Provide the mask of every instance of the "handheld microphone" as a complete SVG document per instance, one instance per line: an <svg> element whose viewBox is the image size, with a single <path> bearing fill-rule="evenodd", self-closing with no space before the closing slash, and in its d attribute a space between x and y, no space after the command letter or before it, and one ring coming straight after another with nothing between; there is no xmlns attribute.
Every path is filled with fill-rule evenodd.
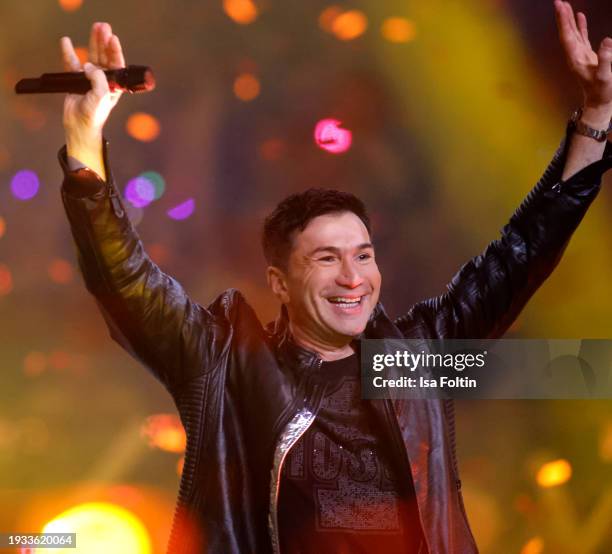
<svg viewBox="0 0 612 554"><path fill-rule="evenodd" d="M91 88L91 83L82 71L80 72L46 73L37 78L29 78L21 79L15 86L16 94L63 93L86 94ZM104 71L111 91L122 90L132 93L149 92L155 88L155 80L151 68L147 66L131 65L124 68L116 69L109 69Z"/></svg>

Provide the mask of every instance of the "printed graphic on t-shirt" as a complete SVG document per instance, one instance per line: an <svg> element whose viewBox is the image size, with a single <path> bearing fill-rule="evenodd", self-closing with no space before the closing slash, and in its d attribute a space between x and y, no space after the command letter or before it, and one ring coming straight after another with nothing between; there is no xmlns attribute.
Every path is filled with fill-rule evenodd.
<svg viewBox="0 0 612 554"><path fill-rule="evenodd" d="M361 399L358 379L345 376L327 393L314 425L291 450L285 462L283 472L285 483L289 481L303 493L312 495L317 531L351 530L355 532L396 533L400 531L399 497L396 491L397 487L379 452L366 415L360 407Z"/></svg>

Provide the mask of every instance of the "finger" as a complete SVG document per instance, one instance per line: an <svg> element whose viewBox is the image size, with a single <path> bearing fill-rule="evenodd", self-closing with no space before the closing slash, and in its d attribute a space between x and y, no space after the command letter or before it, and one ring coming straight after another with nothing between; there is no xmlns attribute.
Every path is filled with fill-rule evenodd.
<svg viewBox="0 0 612 554"><path fill-rule="evenodd" d="M70 38L65 36L60 39L60 43L62 55L63 63L65 71L76 72L81 70L81 64L77 55L76 54Z"/></svg>
<svg viewBox="0 0 612 554"><path fill-rule="evenodd" d="M99 64L98 37L100 23L97 22L92 25L89 42L89 60L92 64L97 65Z"/></svg>
<svg viewBox="0 0 612 554"><path fill-rule="evenodd" d="M111 27L108 23L104 22L99 25L98 31L98 46L99 66L108 67L107 46L109 41L112 36L112 31Z"/></svg>
<svg viewBox="0 0 612 554"><path fill-rule="evenodd" d="M107 79L102 69L97 67L90 63L86 63L84 66L85 75L90 81L92 90L95 96L100 99L109 93L109 87Z"/></svg>
<svg viewBox="0 0 612 554"><path fill-rule="evenodd" d="M581 12L577 12L577 25L581 36L583 40L587 43L589 42L588 34L587 21L585 14Z"/></svg>
<svg viewBox="0 0 612 554"><path fill-rule="evenodd" d="M569 41L571 36L573 32L570 24L567 11L565 5L565 3L560 0L555 1L555 14L557 23L558 31L561 42L565 45Z"/></svg>
<svg viewBox="0 0 612 554"><path fill-rule="evenodd" d="M572 30L576 35L580 34L576 23L573 9L569 2L564 2L564 4L570 26Z"/></svg>
<svg viewBox="0 0 612 554"><path fill-rule="evenodd" d="M598 65L596 74L598 79L602 81L610 81L612 78L612 38L606 37L601 44L598 53Z"/></svg>
<svg viewBox="0 0 612 554"><path fill-rule="evenodd" d="M119 39L116 35L112 35L111 39L109 41L107 49L108 67L114 69L125 67L125 61L121 45Z"/></svg>

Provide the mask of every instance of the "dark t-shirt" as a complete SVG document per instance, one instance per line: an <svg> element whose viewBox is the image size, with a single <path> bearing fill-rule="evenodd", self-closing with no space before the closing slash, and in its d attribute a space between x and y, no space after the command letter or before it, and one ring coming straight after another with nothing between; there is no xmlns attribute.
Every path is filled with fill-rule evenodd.
<svg viewBox="0 0 612 554"><path fill-rule="evenodd" d="M290 451L284 463L281 479L278 515L281 551L285 554L353 554L381 552L388 554L418 554L422 536L412 482L409 476L402 476L402 486L390 458L392 451L379 431L368 403L361 399L358 357L354 355L337 361L323 363L316 377L329 383L319 414L311 426Z"/></svg>

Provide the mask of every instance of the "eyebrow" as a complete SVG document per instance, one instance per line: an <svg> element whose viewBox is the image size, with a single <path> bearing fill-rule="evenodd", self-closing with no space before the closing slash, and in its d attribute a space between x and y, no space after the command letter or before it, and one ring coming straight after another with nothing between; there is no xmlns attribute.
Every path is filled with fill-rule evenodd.
<svg viewBox="0 0 612 554"><path fill-rule="evenodd" d="M335 254L340 255L342 251L338 248L333 246L322 246L316 248L307 254L308 256L312 256L317 254L321 252L331 252ZM374 249L373 244L369 242L365 242L367 243L362 243L357 246L355 250Z"/></svg>

